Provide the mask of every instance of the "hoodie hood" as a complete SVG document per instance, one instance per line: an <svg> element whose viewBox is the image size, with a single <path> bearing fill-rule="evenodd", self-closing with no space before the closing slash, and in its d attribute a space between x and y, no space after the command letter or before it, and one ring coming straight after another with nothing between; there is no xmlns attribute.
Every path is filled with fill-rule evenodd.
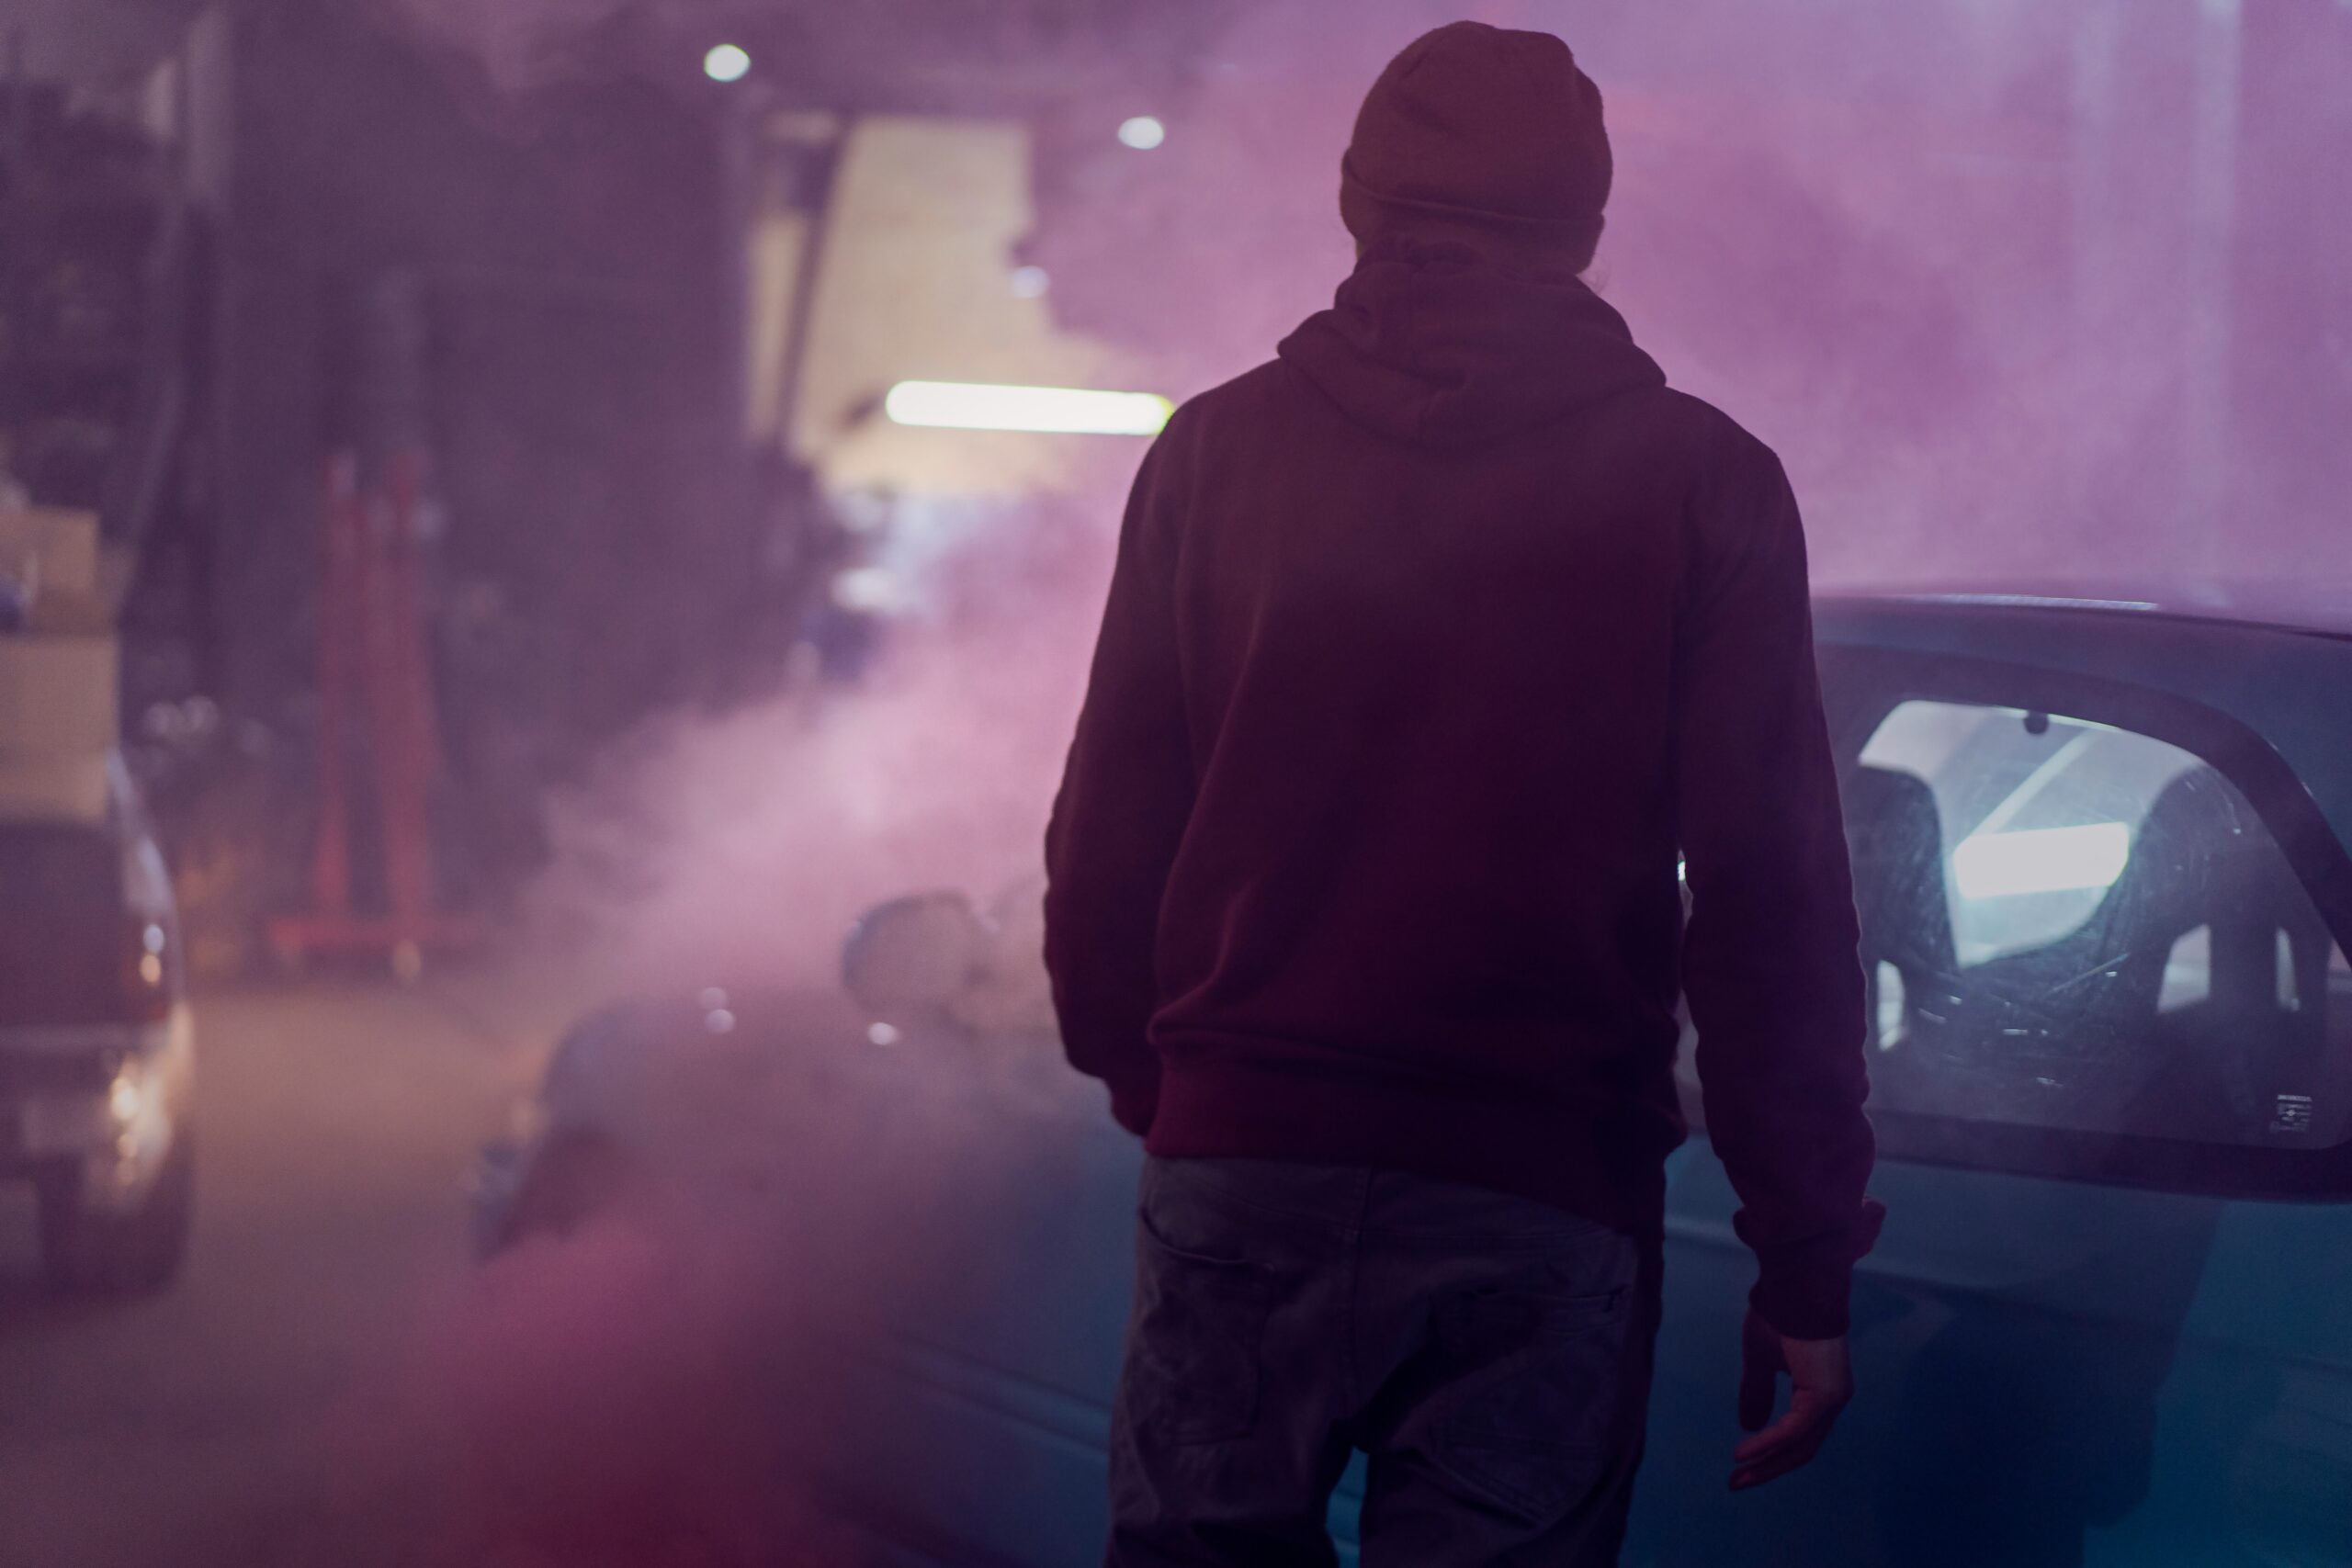
<svg viewBox="0 0 2352 1568"><path fill-rule="evenodd" d="M1368 250L1329 309L1311 317L1280 345L1280 355L1357 423L1389 440L1447 450L1477 446L1554 424L1608 399L1665 386L1664 372L1635 344L1623 317L1572 274L1507 271L1459 243L1389 241Z"/></svg>

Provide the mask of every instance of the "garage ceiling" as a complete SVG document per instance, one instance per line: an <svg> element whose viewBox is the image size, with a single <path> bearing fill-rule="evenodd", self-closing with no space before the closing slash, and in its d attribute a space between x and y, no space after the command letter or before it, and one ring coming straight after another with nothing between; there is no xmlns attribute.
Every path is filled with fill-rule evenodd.
<svg viewBox="0 0 2352 1568"><path fill-rule="evenodd" d="M11 50L21 47L24 69L34 78L61 79L91 89L113 89L133 85L153 65L175 50L189 19L202 7L203 0L10 0L0 11L0 42Z"/></svg>

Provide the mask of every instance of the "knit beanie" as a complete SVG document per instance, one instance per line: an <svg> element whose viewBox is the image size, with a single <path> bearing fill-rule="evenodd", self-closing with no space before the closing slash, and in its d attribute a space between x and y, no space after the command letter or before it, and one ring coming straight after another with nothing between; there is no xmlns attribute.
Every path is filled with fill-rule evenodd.
<svg viewBox="0 0 2352 1568"><path fill-rule="evenodd" d="M1578 69L1569 46L1554 35L1461 21L1430 31L1405 48L1385 69L1363 101L1342 166L1342 216L1360 239L1385 209L1394 213L1425 212L1449 220L1570 234L1597 230L1611 187L1613 165L1598 86Z"/></svg>

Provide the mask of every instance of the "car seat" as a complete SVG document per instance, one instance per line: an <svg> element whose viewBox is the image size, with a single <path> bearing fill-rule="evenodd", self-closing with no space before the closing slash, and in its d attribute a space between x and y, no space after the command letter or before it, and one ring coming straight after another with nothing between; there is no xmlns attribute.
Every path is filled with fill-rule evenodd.
<svg viewBox="0 0 2352 1568"><path fill-rule="evenodd" d="M2263 1115L2251 1083L2276 1077L2278 1056L2316 1058L2324 1027L2325 936L2283 856L2237 792L2210 767L2198 767L2165 785L2139 826L2125 870L2087 919L2057 941L1975 965L1963 976L1963 1031L1949 1043L2005 1063L2004 1076L2081 1101L2067 1122L2178 1134L2212 1125L2218 1094L2237 1123ZM2162 1009L2166 970L2178 942L2202 927L2208 933L2211 957L2205 998L2174 1010ZM2277 938L2284 931L2295 955L2291 994L2279 995Z"/></svg>
<svg viewBox="0 0 2352 1568"><path fill-rule="evenodd" d="M1945 872L1942 828L1934 793L1927 782L1908 773L1863 765L1847 781L1843 794L1871 1018L1881 1046L1889 1049L1919 1034L1924 1021L1941 1022L1952 1016L1960 987ZM1903 991L1901 1025L1889 1036L1881 1026L1881 965L1891 966L1900 977Z"/></svg>

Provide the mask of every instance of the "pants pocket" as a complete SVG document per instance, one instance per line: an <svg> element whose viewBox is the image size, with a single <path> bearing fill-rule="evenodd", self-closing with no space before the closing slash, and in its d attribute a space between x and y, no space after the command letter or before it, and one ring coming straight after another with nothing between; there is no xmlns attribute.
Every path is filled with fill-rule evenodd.
<svg viewBox="0 0 2352 1568"><path fill-rule="evenodd" d="M1248 1260L1215 1257L1176 1247L1155 1225L1148 1205L1138 1213L1136 1295L1122 1393L1128 1420L1145 1440L1178 1445L1225 1441L1248 1434L1256 1421L1259 1396L1260 1354L1272 1290L1271 1276Z"/></svg>
<svg viewBox="0 0 2352 1568"><path fill-rule="evenodd" d="M1437 1303L1434 1327L1446 1378L1430 1427L1430 1461L1473 1495L1531 1524L1544 1525L1563 1516L1609 1472L1629 1433L1623 1414L1634 1291L1628 1289L1573 1295L1505 1285L1467 1292Z"/></svg>

